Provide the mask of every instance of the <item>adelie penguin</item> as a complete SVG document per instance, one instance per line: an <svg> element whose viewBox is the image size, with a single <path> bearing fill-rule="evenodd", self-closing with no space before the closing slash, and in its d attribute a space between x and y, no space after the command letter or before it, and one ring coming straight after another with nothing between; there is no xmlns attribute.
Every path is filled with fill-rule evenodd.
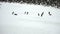
<svg viewBox="0 0 60 34"><path fill-rule="evenodd" d="M15 12L12 12L12 16L14 13Z"/></svg>
<svg viewBox="0 0 60 34"><path fill-rule="evenodd" d="M39 12L38 15L39 16L40 16Z"/></svg>
<svg viewBox="0 0 60 34"><path fill-rule="evenodd" d="M16 15L18 14L13 14Z"/></svg>
<svg viewBox="0 0 60 34"><path fill-rule="evenodd" d="M49 12L48 13L51 17L52 14Z"/></svg>
<svg viewBox="0 0 60 34"><path fill-rule="evenodd" d="M16 13L12 12L12 15L18 15Z"/></svg>
<svg viewBox="0 0 60 34"><path fill-rule="evenodd" d="M28 12L23 13L28 15L29 12Z"/></svg>
<svg viewBox="0 0 60 34"><path fill-rule="evenodd" d="M41 17L43 16L44 12L42 12Z"/></svg>

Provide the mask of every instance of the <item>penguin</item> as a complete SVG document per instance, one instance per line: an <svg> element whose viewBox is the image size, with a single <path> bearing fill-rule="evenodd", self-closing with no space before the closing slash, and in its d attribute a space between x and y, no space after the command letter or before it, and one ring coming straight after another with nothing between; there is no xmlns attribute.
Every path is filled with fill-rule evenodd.
<svg viewBox="0 0 60 34"><path fill-rule="evenodd" d="M30 12L27 12L27 16L28 14Z"/></svg>
<svg viewBox="0 0 60 34"><path fill-rule="evenodd" d="M14 13L15 12L12 12L12 16Z"/></svg>
<svg viewBox="0 0 60 34"><path fill-rule="evenodd" d="M43 16L44 12L42 12L41 17Z"/></svg>
<svg viewBox="0 0 60 34"><path fill-rule="evenodd" d="M16 15L18 14L13 14Z"/></svg>
<svg viewBox="0 0 60 34"><path fill-rule="evenodd" d="M52 14L49 12L48 13L51 17Z"/></svg>
<svg viewBox="0 0 60 34"><path fill-rule="evenodd" d="M29 12L28 12L23 13L28 15Z"/></svg>
<svg viewBox="0 0 60 34"><path fill-rule="evenodd" d="M18 15L16 13L12 12L12 15Z"/></svg>
<svg viewBox="0 0 60 34"><path fill-rule="evenodd" d="M38 17L40 15L38 12Z"/></svg>

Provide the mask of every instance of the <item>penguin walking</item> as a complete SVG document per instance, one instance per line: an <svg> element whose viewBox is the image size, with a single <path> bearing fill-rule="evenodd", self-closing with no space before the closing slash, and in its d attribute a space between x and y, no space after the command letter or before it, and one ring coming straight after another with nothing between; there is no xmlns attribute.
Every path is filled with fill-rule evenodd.
<svg viewBox="0 0 60 34"><path fill-rule="evenodd" d="M38 15L39 16L40 16L39 12Z"/></svg>
<svg viewBox="0 0 60 34"><path fill-rule="evenodd" d="M14 13L15 12L12 12L12 16Z"/></svg>
<svg viewBox="0 0 60 34"><path fill-rule="evenodd" d="M12 15L18 15L16 13L12 12Z"/></svg>
<svg viewBox="0 0 60 34"><path fill-rule="evenodd" d="M52 14L49 12L48 13L51 17Z"/></svg>
<svg viewBox="0 0 60 34"><path fill-rule="evenodd" d="M41 17L43 16L44 12L42 12Z"/></svg>
<svg viewBox="0 0 60 34"><path fill-rule="evenodd" d="M27 12L27 16L28 14L30 12Z"/></svg>
<svg viewBox="0 0 60 34"><path fill-rule="evenodd" d="M28 15L29 12L28 12L23 13Z"/></svg>

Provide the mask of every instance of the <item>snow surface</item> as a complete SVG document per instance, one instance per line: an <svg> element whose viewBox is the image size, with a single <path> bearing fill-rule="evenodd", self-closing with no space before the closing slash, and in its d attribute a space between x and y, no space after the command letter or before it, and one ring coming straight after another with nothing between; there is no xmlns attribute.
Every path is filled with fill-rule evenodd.
<svg viewBox="0 0 60 34"><path fill-rule="evenodd" d="M50 6L50 7L40 5L26 4L12 3L7 3L9 2L4 3L6 2L0 2L0 34L60 34L60 9L55 8ZM43 11L44 13L44 15L42 17L37 15L39 13L40 15ZM16 14L17 12L17 15L12 15L13 10ZM28 15L24 14L25 10L26 12L30 12L29 13ZM49 12L51 12L52 15L50 17L48 13Z"/></svg>

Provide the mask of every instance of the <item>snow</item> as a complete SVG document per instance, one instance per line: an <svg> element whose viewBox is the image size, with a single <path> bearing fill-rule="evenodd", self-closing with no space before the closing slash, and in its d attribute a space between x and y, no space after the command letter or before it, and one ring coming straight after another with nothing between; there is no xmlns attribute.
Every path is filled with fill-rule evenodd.
<svg viewBox="0 0 60 34"><path fill-rule="evenodd" d="M50 6L50 7L40 5L26 4L12 3L5 2L7 3L4 2L0 2L0 4L3 4L1 5L0 5L1 9L0 7L0 34L60 34L60 9L55 8ZM43 11L44 13L42 17L37 15L39 13L40 15ZM13 10L16 14L17 12L17 15L12 15ZM24 14L25 10L26 12L30 12L29 13L28 15ZM48 13L49 12L51 12L52 15L50 17Z"/></svg>

